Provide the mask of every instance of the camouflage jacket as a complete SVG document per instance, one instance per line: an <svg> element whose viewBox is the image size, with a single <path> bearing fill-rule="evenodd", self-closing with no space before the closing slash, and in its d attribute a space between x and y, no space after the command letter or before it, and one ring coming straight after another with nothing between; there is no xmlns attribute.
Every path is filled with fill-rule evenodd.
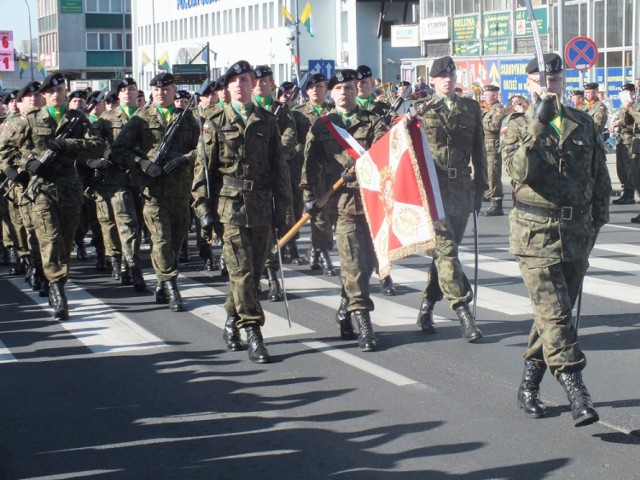
<svg viewBox="0 0 640 480"><path fill-rule="evenodd" d="M300 149L301 156L303 156L306 139L308 132L315 121L319 119L320 115L311 103L306 103L305 105L297 108L293 111L298 135L299 151ZM329 103L325 103L324 109L324 113L328 113L333 109L333 105Z"/></svg>
<svg viewBox="0 0 640 480"><path fill-rule="evenodd" d="M608 113L606 105L601 100L597 99L593 103L589 104L587 103L584 109L584 111L590 115L593 119L598 133L602 133L605 128L608 118Z"/></svg>
<svg viewBox="0 0 640 480"><path fill-rule="evenodd" d="M367 110L372 112L378 115L383 119L388 116L386 124L389 125L393 120L393 118L397 117L397 113L391 110L391 105L385 102L377 100L373 100L368 104Z"/></svg>
<svg viewBox="0 0 640 480"><path fill-rule="evenodd" d="M294 157L296 153L297 140L296 123L288 106L278 101L274 100L267 111L276 114L277 122L281 137L281 148L285 161L290 162ZM262 108L255 101L254 105Z"/></svg>
<svg viewBox="0 0 640 480"><path fill-rule="evenodd" d="M135 172L139 181L143 196L147 198L165 199L173 197L189 196L193 177L193 165L196 159L196 152L200 131L198 123L191 111L187 112L172 142L169 155L164 161L180 156L186 157L190 162L190 166L181 168L168 175L163 175L157 178L153 178L143 173L140 169L140 161L144 159L153 160L159 146L170 125L177 119L181 109L175 109L168 123L158 111L154 104L138 109L128 122L123 125L119 134L112 145L111 158L121 166Z"/></svg>
<svg viewBox="0 0 640 480"><path fill-rule="evenodd" d="M207 171L203 167L202 160L196 163L192 192L194 209L198 217L211 212L217 221L223 224L230 224L249 228L272 225L275 206L276 214L287 211L291 208L292 196L288 169L282 155L281 138L276 119L274 115L255 105L247 121L246 125L234 110L230 104L217 111L205 124L206 136ZM210 122L215 122L233 149L227 146ZM206 185L207 172L209 177L211 188L211 201L207 200ZM240 180L245 182L246 188L240 188L237 184Z"/></svg>
<svg viewBox="0 0 640 480"><path fill-rule="evenodd" d="M590 207L590 215L571 214L571 219L559 220L513 208L510 217L510 240L511 252L522 257L532 266L546 266L562 261L572 261L588 256L600 227L608 222L611 185L606 163L604 147L591 117L583 111L565 107L561 134L559 138L549 127L543 127L543 133L535 133L540 124L532 119L535 106L533 104L526 112L510 116L501 139L501 151L506 170L512 181L516 201L545 208L572 207ZM558 155L554 153L555 145L559 147L563 157L561 168Z"/></svg>
<svg viewBox="0 0 640 480"><path fill-rule="evenodd" d="M502 122L506 114L504 106L500 102L496 102L487 108L489 109L482 111L482 120L485 142L486 153L495 155L499 153L499 139Z"/></svg>
<svg viewBox="0 0 640 480"><path fill-rule="evenodd" d="M301 185L305 201L317 197L327 190L339 179L345 168L353 166L355 161L333 137L321 119L317 120L312 126L308 133L305 148ZM350 125L346 127L337 112L326 113L326 119L330 122L347 130L354 139L365 149L369 149L375 141L384 135L387 129L380 116L370 111L358 108L350 119ZM344 185L334 196L339 211L351 215L364 214L358 181Z"/></svg>
<svg viewBox="0 0 640 480"><path fill-rule="evenodd" d="M437 170L441 195L446 215L467 215L474 210L474 195L482 195L488 187L487 178L487 165L480 105L472 98L456 97L451 110L444 104L444 99L434 96L435 103L421 117L430 149ZM439 111L444 121L444 126L438 115ZM473 165L473 180L469 174Z"/></svg>

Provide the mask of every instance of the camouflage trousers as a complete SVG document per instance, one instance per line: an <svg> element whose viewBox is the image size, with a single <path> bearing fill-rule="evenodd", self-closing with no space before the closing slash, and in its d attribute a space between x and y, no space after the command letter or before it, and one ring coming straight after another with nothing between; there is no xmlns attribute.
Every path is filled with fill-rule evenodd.
<svg viewBox="0 0 640 480"><path fill-rule="evenodd" d="M13 245L15 246L20 257L29 255L29 246L27 230L25 229L23 220L18 206L14 203L9 201L7 202L10 224L8 227L8 233L13 239Z"/></svg>
<svg viewBox="0 0 640 480"><path fill-rule="evenodd" d="M560 373L572 370L582 370L586 365L586 359L578 344L577 332L571 320L573 307L576 301L588 264L587 258L571 262L563 262L543 267L527 265L526 258L516 256L522 276L530 297L533 310L534 322L529 337L527 349L524 355L525 359L544 362L556 379Z"/></svg>
<svg viewBox="0 0 640 480"><path fill-rule="evenodd" d="M489 187L485 192L484 197L494 200L499 200L503 198L502 169L502 158L500 153L493 153L491 154L487 153L487 174Z"/></svg>
<svg viewBox="0 0 640 480"><path fill-rule="evenodd" d="M445 297L452 308L463 302L470 303L473 298L473 292L458 257L458 247L464 235L469 215L448 216L443 224L436 226L435 232L436 236L436 247L432 263L428 273L427 285L423 293L423 297L434 303Z"/></svg>
<svg viewBox="0 0 640 480"><path fill-rule="evenodd" d="M264 326L265 316L258 298L257 288L264 265L267 252L270 247L271 231L271 226L263 226L248 228L224 223L222 240L223 252L229 274L230 287L225 304L226 315L238 318L237 327L242 328L252 325Z"/></svg>
<svg viewBox="0 0 640 480"><path fill-rule="evenodd" d="M632 149L630 144L626 144L621 141L617 144L616 151L616 173L623 189L634 189L640 186L636 186L635 183L638 168L635 164L635 159L632 153Z"/></svg>
<svg viewBox="0 0 640 480"><path fill-rule="evenodd" d="M190 223L190 196L182 197L160 198L149 197L145 198L143 213L145 223L149 231L152 245L151 250L151 259L158 281L168 281L178 276L178 259L183 242L187 236Z"/></svg>
<svg viewBox="0 0 640 480"><path fill-rule="evenodd" d="M110 248L117 254L121 254L126 259L138 259L140 250L140 227L137 202L137 193L131 188L124 186L107 185L101 192L97 200L98 218L101 224L107 255L111 255Z"/></svg>
<svg viewBox="0 0 640 480"><path fill-rule="evenodd" d="M32 262L33 264L42 265L39 243L35 232L35 228L33 222L32 203L24 203L20 201L22 194L22 188L16 188L16 197L18 200L20 217L21 217L24 227L27 233L28 245Z"/></svg>
<svg viewBox="0 0 640 480"><path fill-rule="evenodd" d="M369 228L364 215L351 215L340 213L337 218L336 229L336 244L340 260L340 268L343 294L349 301L347 311L365 310L374 311L374 304L370 297L369 282L372 274L377 265L377 262Z"/></svg>
<svg viewBox="0 0 640 480"><path fill-rule="evenodd" d="M96 191L95 197L96 217L100 227L106 255L111 257L122 254L122 249L116 225L114 211L111 204L110 192L103 187Z"/></svg>

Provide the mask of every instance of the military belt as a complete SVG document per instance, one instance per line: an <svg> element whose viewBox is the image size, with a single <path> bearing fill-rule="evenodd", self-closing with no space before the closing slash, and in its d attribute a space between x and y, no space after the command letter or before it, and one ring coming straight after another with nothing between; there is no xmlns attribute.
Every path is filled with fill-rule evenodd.
<svg viewBox="0 0 640 480"><path fill-rule="evenodd" d="M250 192L256 190L265 190L270 188L270 184L259 184L251 180L243 180L232 178L233 177L223 176L223 184L234 187L240 190Z"/></svg>
<svg viewBox="0 0 640 480"><path fill-rule="evenodd" d="M469 175L472 173L472 169L469 167L463 167L461 168L448 168L444 169L438 168L437 170L438 174L442 175L450 179L454 179Z"/></svg>
<svg viewBox="0 0 640 480"><path fill-rule="evenodd" d="M570 221L577 217L590 215L591 211L591 204L587 205L573 206L566 206L551 208L536 206L525 203L514 198L514 207L523 212L545 217L555 220L566 221Z"/></svg>

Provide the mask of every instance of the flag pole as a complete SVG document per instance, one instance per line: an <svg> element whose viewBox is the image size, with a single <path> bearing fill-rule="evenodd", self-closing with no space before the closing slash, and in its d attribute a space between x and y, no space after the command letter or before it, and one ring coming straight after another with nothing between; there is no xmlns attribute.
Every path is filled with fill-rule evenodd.
<svg viewBox="0 0 640 480"><path fill-rule="evenodd" d="M297 81L300 81L299 75L300 77L300 62L301 58L300 49L300 32L299 28L300 22L299 13L298 0L295 0L295 14L296 44L296 55L294 59L297 66L297 73L298 77ZM302 85L299 86L302 88Z"/></svg>

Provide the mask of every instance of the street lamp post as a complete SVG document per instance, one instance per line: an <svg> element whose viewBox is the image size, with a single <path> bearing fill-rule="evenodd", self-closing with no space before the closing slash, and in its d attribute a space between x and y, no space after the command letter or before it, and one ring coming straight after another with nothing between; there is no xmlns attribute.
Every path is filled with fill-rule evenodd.
<svg viewBox="0 0 640 480"><path fill-rule="evenodd" d="M29 36L30 54L29 59L30 69L31 81L34 81L33 55L33 40L31 22L31 17L30 8L27 0L25 0L25 3L27 7L28 12L29 28Z"/></svg>

